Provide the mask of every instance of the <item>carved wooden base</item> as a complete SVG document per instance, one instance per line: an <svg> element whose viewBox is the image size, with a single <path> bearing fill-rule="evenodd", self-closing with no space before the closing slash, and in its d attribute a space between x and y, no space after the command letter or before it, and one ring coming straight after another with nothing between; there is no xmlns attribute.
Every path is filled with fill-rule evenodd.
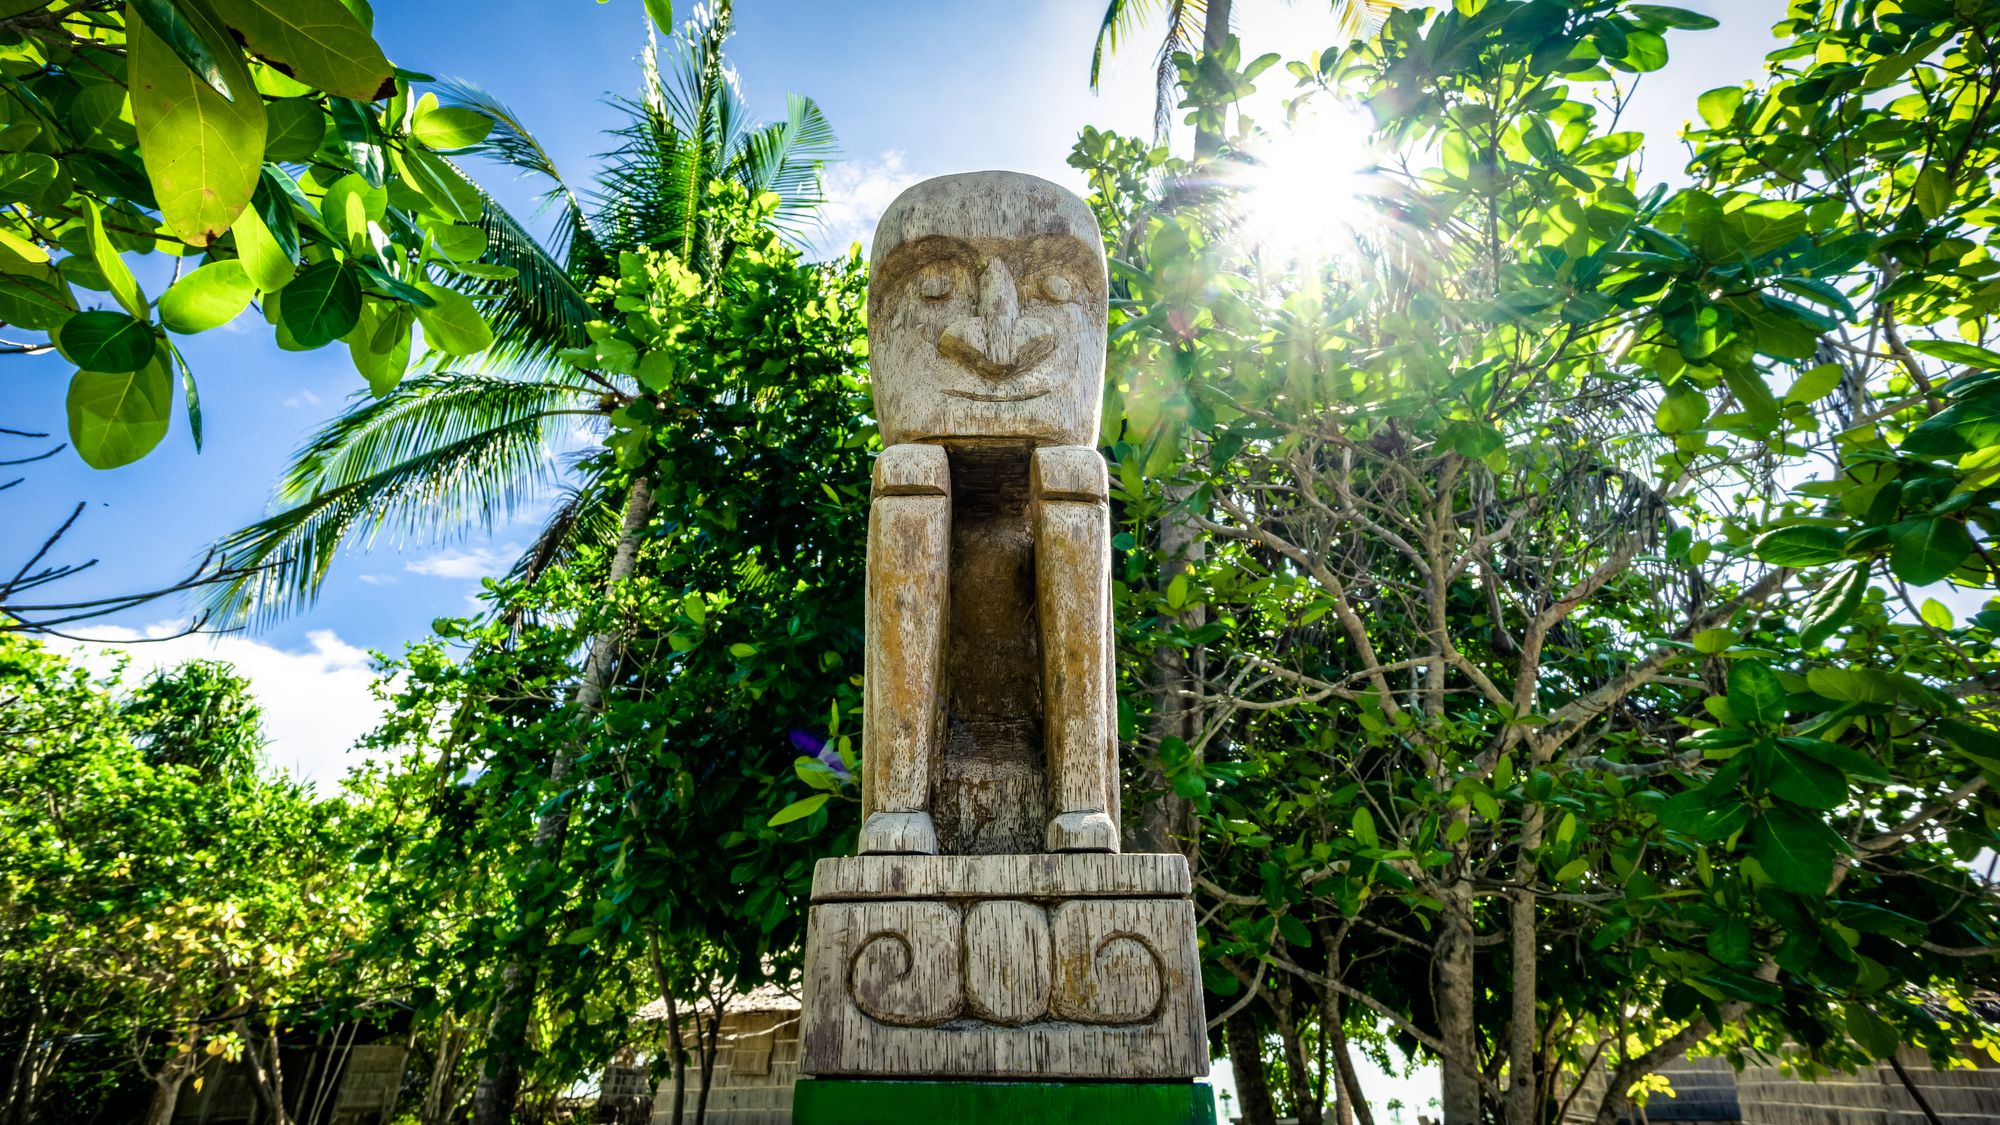
<svg viewBox="0 0 2000 1125"><path fill-rule="evenodd" d="M992 1122L1007 1125L1216 1125L1215 1095L1206 1082L1036 1083L805 1078L795 1084L792 1121L797 1125L949 1125Z"/></svg>
<svg viewBox="0 0 2000 1125"><path fill-rule="evenodd" d="M1207 1052L1188 872L1179 855L1042 854L998 856L868 856L822 860L816 870L806 949L801 1072L809 1075L1094 1079L1189 1078L1207 1074Z"/></svg>

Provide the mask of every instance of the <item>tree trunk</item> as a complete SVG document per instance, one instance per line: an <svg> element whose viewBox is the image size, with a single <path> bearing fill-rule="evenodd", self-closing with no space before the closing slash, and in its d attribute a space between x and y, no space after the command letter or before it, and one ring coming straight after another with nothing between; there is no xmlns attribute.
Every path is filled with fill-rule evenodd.
<svg viewBox="0 0 2000 1125"><path fill-rule="evenodd" d="M250 1069L252 1093L260 1109L264 1125L290 1125L290 1119L284 1105L282 1072L279 1057L278 1040L275 1028L260 1045L250 1030L247 1017L239 1016L234 1021L234 1029L244 1045L243 1057Z"/></svg>
<svg viewBox="0 0 2000 1125"><path fill-rule="evenodd" d="M673 994L669 975L666 968L657 926L653 925L648 928L649 945L657 983L668 1016L668 1038L670 1043L672 1106L671 1125L683 1125L686 1081L686 1050L677 1002Z"/></svg>
<svg viewBox="0 0 2000 1125"><path fill-rule="evenodd" d="M144 1119L144 1125L169 1125L175 1113L179 1093L191 1068L178 1067L173 1062L169 1064L154 1081L155 1088Z"/></svg>
<svg viewBox="0 0 2000 1125"><path fill-rule="evenodd" d="M718 1052L720 1028L725 1016L724 1006L720 999L713 999L713 1007L705 1041L703 1041L698 1011L696 1016L697 1045L701 1052L701 1076L693 1125L705 1125L706 1114Z"/></svg>
<svg viewBox="0 0 2000 1125"><path fill-rule="evenodd" d="M1225 1040L1235 1079L1238 1097L1238 1110L1245 1125L1275 1125L1277 1119L1263 1060L1261 1038L1253 1018L1245 1011L1239 1011L1224 1020Z"/></svg>
<svg viewBox="0 0 2000 1125"><path fill-rule="evenodd" d="M1441 1063L1441 1105L1444 1125L1480 1125L1481 1096L1474 1011L1474 943L1471 888L1466 882L1456 880L1438 890L1443 903L1434 953L1435 1001L1444 1053Z"/></svg>
<svg viewBox="0 0 2000 1125"><path fill-rule="evenodd" d="M1294 980L1288 974L1277 977L1275 995L1270 995L1271 1005L1275 1015L1286 1065L1286 1077L1292 1100L1294 1118L1302 1125L1321 1125L1321 1103L1314 1075L1307 1066L1296 1018Z"/></svg>
<svg viewBox="0 0 2000 1125"><path fill-rule="evenodd" d="M1509 909L1509 936L1511 968L1508 1034L1508 1081L1505 1090L1505 1120L1508 1125L1531 1125L1538 1120L1539 1076L1536 1071L1538 1052L1537 989L1538 973L1537 894L1532 888L1539 874L1533 855L1541 846L1543 815L1539 806L1530 806L1525 812L1518 848L1520 857L1515 866L1515 880L1521 887L1511 895Z"/></svg>
<svg viewBox="0 0 2000 1125"><path fill-rule="evenodd" d="M1179 693L1198 691L1203 660L1199 647L1185 653L1164 646L1154 652L1152 667L1156 696L1150 732L1156 745L1170 736L1194 747L1202 725L1199 706ZM1143 777L1143 789L1157 794L1141 810L1136 851L1157 853L1182 852L1193 866L1197 858L1192 804L1174 793L1160 770L1148 769ZM1192 513L1186 510L1195 489L1174 485L1166 490L1169 508L1163 516L1159 536L1161 589L1176 576L1187 573L1204 556L1204 541ZM1205 14L1203 52L1219 50L1227 41L1231 0L1211 0ZM1197 158L1214 156L1221 148L1222 133L1198 128L1194 139ZM1172 623L1188 630L1206 624L1206 607L1194 606L1171 618Z"/></svg>
<svg viewBox="0 0 2000 1125"><path fill-rule="evenodd" d="M473 1125L510 1125L522 1082L523 1063L529 1049L526 1034L537 987L536 949L539 933L523 937L523 953L505 967L488 1034L489 1050L473 1100ZM575 698L579 716L587 723L600 715L622 642L622 630L615 627L593 636ZM634 573L641 539L656 505L647 481L635 479L629 492L621 532L608 577L607 589L614 590ZM559 802L538 820L531 846L535 854L553 858L560 854L568 823L568 807ZM549 765L551 785L559 787L573 769L573 759L566 753L558 753Z"/></svg>

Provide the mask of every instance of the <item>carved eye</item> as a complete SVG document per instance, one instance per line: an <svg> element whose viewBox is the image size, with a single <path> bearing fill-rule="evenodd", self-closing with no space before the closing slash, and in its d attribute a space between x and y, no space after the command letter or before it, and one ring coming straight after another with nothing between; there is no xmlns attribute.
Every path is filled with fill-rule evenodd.
<svg viewBox="0 0 2000 1125"><path fill-rule="evenodd" d="M918 280L918 291L921 298L927 301L939 301L950 297L953 292L953 280L951 271L947 268L933 267L923 271Z"/></svg>
<svg viewBox="0 0 2000 1125"><path fill-rule="evenodd" d="M1058 274L1048 274L1041 278L1037 286L1039 296L1046 300L1059 303L1069 302L1075 297L1076 286L1068 277Z"/></svg>

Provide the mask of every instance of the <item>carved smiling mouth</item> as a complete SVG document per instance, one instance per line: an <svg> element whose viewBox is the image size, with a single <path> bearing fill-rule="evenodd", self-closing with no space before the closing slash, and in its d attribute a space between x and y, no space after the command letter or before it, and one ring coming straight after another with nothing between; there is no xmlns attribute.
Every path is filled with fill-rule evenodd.
<svg viewBox="0 0 2000 1125"><path fill-rule="evenodd" d="M1050 392L1050 388L1045 387L1014 394L992 394L950 389L945 389L943 393L957 397L984 402L1016 402L1029 400L1044 396Z"/></svg>

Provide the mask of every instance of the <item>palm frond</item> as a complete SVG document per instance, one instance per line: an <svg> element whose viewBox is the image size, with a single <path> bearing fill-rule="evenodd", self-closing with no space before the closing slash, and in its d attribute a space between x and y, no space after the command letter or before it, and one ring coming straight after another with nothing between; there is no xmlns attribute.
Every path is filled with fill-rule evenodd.
<svg viewBox="0 0 2000 1125"><path fill-rule="evenodd" d="M569 263L561 263L506 209L486 195L478 224L488 237L485 261L515 269L514 278L488 281L468 289L494 332L494 343L487 356L496 363L544 371L557 369L556 352L582 344L587 338L583 325L597 316L575 280L592 276L605 270L605 254L596 240L569 245Z"/></svg>
<svg viewBox="0 0 2000 1125"><path fill-rule="evenodd" d="M1089 80L1089 87L1095 92L1100 83L1102 63L1107 53L1116 53L1121 40L1130 37L1138 25L1149 19L1160 0L1110 0L1098 30L1093 50Z"/></svg>
<svg viewBox="0 0 2000 1125"><path fill-rule="evenodd" d="M342 543L367 543L386 525L414 538L435 539L443 530L475 521L485 526L543 488L553 476L552 446L566 415L584 412L577 387L449 371L412 376L385 397L359 401L309 439L281 480L279 512L222 538L216 552L247 576L209 591L209 608L221 618L270 620L312 603Z"/></svg>
<svg viewBox="0 0 2000 1125"><path fill-rule="evenodd" d="M821 193L820 173L825 164L838 156L838 145L830 125L813 99L794 93L788 96L786 120L763 126L745 135L732 161L732 175L753 193L772 192L780 198L776 222L787 230L798 230L825 199Z"/></svg>
<svg viewBox="0 0 2000 1125"><path fill-rule="evenodd" d="M1194 53L1203 46L1208 0L1167 0L1168 28L1156 58L1155 73L1156 89L1154 126L1156 143L1164 143L1170 131L1175 98L1173 94L1179 71L1172 57L1181 52Z"/></svg>
<svg viewBox="0 0 2000 1125"><path fill-rule="evenodd" d="M581 547L591 544L603 545L615 542L622 526L621 493L605 488L601 479L594 477L564 490L564 497L544 523L534 542L509 571L510 578L531 582L552 568L563 565L574 559Z"/></svg>

